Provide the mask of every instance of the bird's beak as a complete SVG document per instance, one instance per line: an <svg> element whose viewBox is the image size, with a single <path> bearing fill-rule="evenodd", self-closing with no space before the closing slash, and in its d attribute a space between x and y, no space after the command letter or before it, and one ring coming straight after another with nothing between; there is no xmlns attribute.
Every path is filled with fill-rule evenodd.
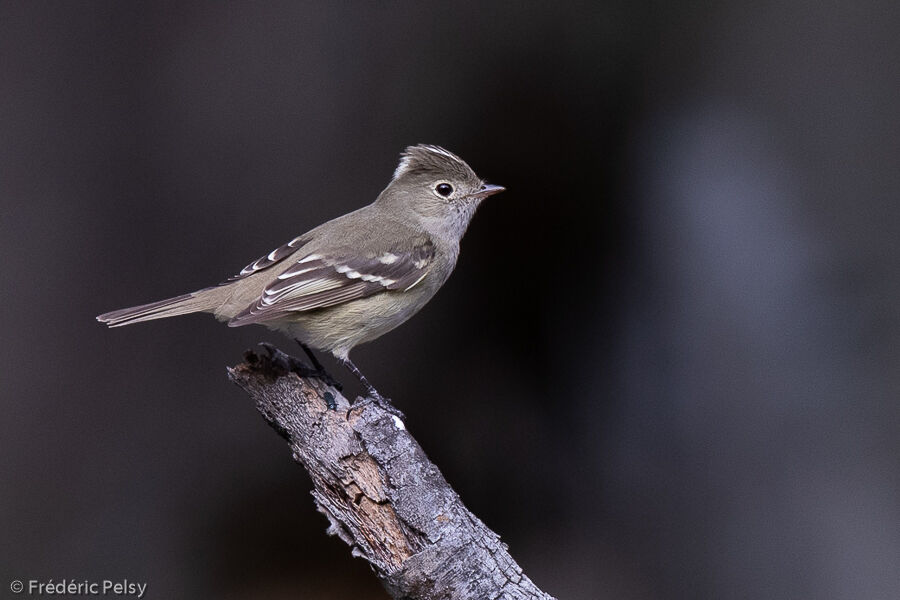
<svg viewBox="0 0 900 600"><path fill-rule="evenodd" d="M469 197L474 198L483 199L500 192L505 191L506 188L498 185L484 184L479 191L476 192L469 195Z"/></svg>

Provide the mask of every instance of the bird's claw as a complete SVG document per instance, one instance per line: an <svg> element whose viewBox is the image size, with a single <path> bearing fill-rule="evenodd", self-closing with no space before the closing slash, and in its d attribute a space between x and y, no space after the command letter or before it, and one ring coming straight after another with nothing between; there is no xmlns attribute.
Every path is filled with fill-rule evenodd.
<svg viewBox="0 0 900 600"><path fill-rule="evenodd" d="M267 342L261 342L259 345L265 349L272 364L288 372L292 372L303 378L318 378L328 385L334 387L340 392L343 386L338 382L323 368L318 369L310 367L294 356L289 355Z"/></svg>
<svg viewBox="0 0 900 600"><path fill-rule="evenodd" d="M396 408L390 400L371 390L366 397L358 397L356 401L350 406L350 411L361 410L367 406L374 404L386 412L404 422L406 418L403 412Z"/></svg>

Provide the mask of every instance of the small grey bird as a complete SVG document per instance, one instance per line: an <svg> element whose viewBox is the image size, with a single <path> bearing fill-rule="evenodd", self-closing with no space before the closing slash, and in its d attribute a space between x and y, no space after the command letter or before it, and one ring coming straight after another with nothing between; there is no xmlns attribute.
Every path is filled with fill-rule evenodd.
<svg viewBox="0 0 900 600"><path fill-rule="evenodd" d="M315 371L307 374L326 376L309 347L330 352L358 377L374 400L384 400L349 358L349 351L359 344L376 339L409 319L433 297L451 274L458 259L460 241L481 201L505 188L484 183L462 159L438 146L419 145L406 148L391 181L372 204L327 222L264 255L221 284L165 300L105 313L96 318L112 327L196 312L209 312L232 327L260 324L285 333L298 341L312 360Z"/></svg>

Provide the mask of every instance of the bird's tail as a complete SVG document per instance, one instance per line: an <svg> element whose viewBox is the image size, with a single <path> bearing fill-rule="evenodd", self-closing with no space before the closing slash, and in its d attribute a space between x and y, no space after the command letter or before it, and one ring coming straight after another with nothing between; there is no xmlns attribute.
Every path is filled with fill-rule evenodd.
<svg viewBox="0 0 900 600"><path fill-rule="evenodd" d="M155 302L109 312L96 317L97 320L111 327L117 327L145 321L198 312L211 311L218 305L217 294L213 293L216 288L208 288L195 292Z"/></svg>

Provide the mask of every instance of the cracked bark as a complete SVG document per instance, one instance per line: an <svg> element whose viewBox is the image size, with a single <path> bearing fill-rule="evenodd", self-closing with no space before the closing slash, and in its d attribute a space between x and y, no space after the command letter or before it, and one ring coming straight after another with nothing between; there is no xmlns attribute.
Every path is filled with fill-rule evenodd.
<svg viewBox="0 0 900 600"><path fill-rule="evenodd" d="M509 554L506 545L465 506L399 419L373 403L353 408L337 390L316 379L302 378L286 370L268 356L248 353L245 362L229 370L229 378L249 394L265 419L290 445L294 459L308 471L314 484L313 495L318 509L329 519L328 533L339 537L351 547L352 554L368 561L386 590L395 599L447 600L452 599L554 599L536 587Z"/></svg>

